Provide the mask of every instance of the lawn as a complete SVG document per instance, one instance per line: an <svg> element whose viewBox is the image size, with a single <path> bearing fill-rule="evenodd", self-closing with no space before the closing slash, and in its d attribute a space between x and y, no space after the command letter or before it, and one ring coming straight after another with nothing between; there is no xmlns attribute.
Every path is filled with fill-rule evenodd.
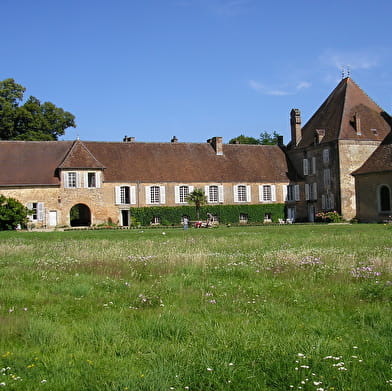
<svg viewBox="0 0 392 391"><path fill-rule="evenodd" d="M180 230L176 229L77 231L44 233L26 232L0 232L0 390L171 390L224 391L290 390L335 391L392 390L392 225L353 225L299 225Z"/></svg>

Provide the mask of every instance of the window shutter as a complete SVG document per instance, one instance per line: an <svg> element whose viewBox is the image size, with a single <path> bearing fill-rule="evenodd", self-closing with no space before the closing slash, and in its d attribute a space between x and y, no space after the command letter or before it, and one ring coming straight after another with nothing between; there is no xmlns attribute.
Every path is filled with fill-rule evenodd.
<svg viewBox="0 0 392 391"><path fill-rule="evenodd" d="M44 219L44 203L40 202L38 202L37 205L37 220L39 221L43 221Z"/></svg>
<svg viewBox="0 0 392 391"><path fill-rule="evenodd" d="M207 202L209 203L211 202L210 197L209 190L209 186L207 185L205 185L204 188L205 195L207 196Z"/></svg>
<svg viewBox="0 0 392 391"><path fill-rule="evenodd" d="M83 172L83 178L84 184L84 188L88 188L88 172Z"/></svg>
<svg viewBox="0 0 392 391"><path fill-rule="evenodd" d="M150 186L146 186L145 188L146 204L151 204L151 199L150 188L151 188Z"/></svg>
<svg viewBox="0 0 392 391"><path fill-rule="evenodd" d="M276 201L276 187L275 185L271 185L271 199L272 201Z"/></svg>
<svg viewBox="0 0 392 391"><path fill-rule="evenodd" d="M190 185L192 186L189 186L189 193L192 193L194 190L194 186Z"/></svg>
<svg viewBox="0 0 392 391"><path fill-rule="evenodd" d="M32 202L28 202L27 204L27 208L30 212L31 211L33 207L33 203ZM33 217L32 214L29 214L28 217L29 221L33 221Z"/></svg>
<svg viewBox="0 0 392 391"><path fill-rule="evenodd" d="M329 149L324 149L323 152L323 162L325 163L329 163Z"/></svg>
<svg viewBox="0 0 392 391"><path fill-rule="evenodd" d="M308 175L309 171L308 173L309 170L308 169L308 159L303 159L303 173L304 175Z"/></svg>
<svg viewBox="0 0 392 391"><path fill-rule="evenodd" d="M132 204L136 204L136 187L134 186L130 186L130 203Z"/></svg>
<svg viewBox="0 0 392 391"><path fill-rule="evenodd" d="M291 186L289 185L283 185L282 187L283 201L288 201L288 186Z"/></svg>
<svg viewBox="0 0 392 391"><path fill-rule="evenodd" d="M264 201L263 196L263 185L259 185L259 202L263 202Z"/></svg>
<svg viewBox="0 0 392 391"><path fill-rule="evenodd" d="M330 194L330 208L333 209L334 209L334 195L332 194Z"/></svg>
<svg viewBox="0 0 392 391"><path fill-rule="evenodd" d="M326 195L324 194L322 194L322 208L323 210L327 209L326 206Z"/></svg>
<svg viewBox="0 0 392 391"><path fill-rule="evenodd" d="M81 176L79 172L76 172L76 187L79 188L81 187Z"/></svg>
<svg viewBox="0 0 392 391"><path fill-rule="evenodd" d="M120 186L115 186L115 204L121 204L121 193Z"/></svg>
<svg viewBox="0 0 392 391"><path fill-rule="evenodd" d="M305 186L305 200L309 200L309 184L306 183Z"/></svg>
<svg viewBox="0 0 392 391"><path fill-rule="evenodd" d="M248 185L246 187L246 192L247 200L246 200L247 202L251 202L251 187L252 186Z"/></svg>
<svg viewBox="0 0 392 391"><path fill-rule="evenodd" d="M101 172L96 172L96 188L100 188L101 186Z"/></svg>
<svg viewBox="0 0 392 391"><path fill-rule="evenodd" d="M160 186L160 202L161 204L165 204L166 203L165 196L165 186Z"/></svg>
<svg viewBox="0 0 392 391"><path fill-rule="evenodd" d="M317 183L315 183L317 182L313 183L313 189L312 193L313 197L311 197L315 200L317 200Z"/></svg>
<svg viewBox="0 0 392 391"><path fill-rule="evenodd" d="M68 188L69 186L68 178L68 174L67 172L63 172L63 178L64 188Z"/></svg>
<svg viewBox="0 0 392 391"><path fill-rule="evenodd" d="M316 174L316 157L312 157L312 174Z"/></svg>
<svg viewBox="0 0 392 391"><path fill-rule="evenodd" d="M300 192L299 185L295 185L294 188L295 201L299 201L300 199Z"/></svg>
<svg viewBox="0 0 392 391"><path fill-rule="evenodd" d="M218 199L219 203L223 203L224 201L224 190L223 185L218 185Z"/></svg>
<svg viewBox="0 0 392 391"><path fill-rule="evenodd" d="M234 185L233 187L234 197L234 202L239 202L238 199L238 185Z"/></svg>
<svg viewBox="0 0 392 391"><path fill-rule="evenodd" d="M175 202L176 204L180 203L180 189L179 191L180 186L175 186Z"/></svg>

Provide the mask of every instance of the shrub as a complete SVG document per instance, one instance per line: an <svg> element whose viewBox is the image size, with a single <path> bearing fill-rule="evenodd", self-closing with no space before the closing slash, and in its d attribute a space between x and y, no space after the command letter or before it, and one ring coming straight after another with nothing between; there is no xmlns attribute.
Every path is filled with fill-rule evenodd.
<svg viewBox="0 0 392 391"><path fill-rule="evenodd" d="M0 194L0 230L12 230L17 229L18 225L22 227L26 225L27 219L28 209L21 204L20 202L13 198L8 198Z"/></svg>
<svg viewBox="0 0 392 391"><path fill-rule="evenodd" d="M270 214L274 223L280 218L284 218L284 204L264 204L262 205L205 205L200 207L200 219L205 220L208 213L218 217L219 224L238 224L240 214L246 214L248 217L248 224L262 223L266 214ZM185 205L176 207L153 207L131 208L131 221L137 221L144 226L148 226L155 217L159 217L161 224L168 225L180 225L183 216L188 216L191 221L197 220L196 209L192 206Z"/></svg>
<svg viewBox="0 0 392 391"><path fill-rule="evenodd" d="M335 211L330 211L328 212L320 212L316 214L316 218L324 222L327 222L338 223L343 221L343 219L341 215L339 215L339 213Z"/></svg>

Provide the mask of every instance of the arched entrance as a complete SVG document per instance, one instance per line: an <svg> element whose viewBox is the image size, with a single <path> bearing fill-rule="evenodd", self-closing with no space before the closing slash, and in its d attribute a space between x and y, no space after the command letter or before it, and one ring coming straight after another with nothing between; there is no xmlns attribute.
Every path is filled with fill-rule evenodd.
<svg viewBox="0 0 392 391"><path fill-rule="evenodd" d="M91 213L89 207L83 204L76 204L71 208L70 213L70 224L72 227L89 226L91 225Z"/></svg>

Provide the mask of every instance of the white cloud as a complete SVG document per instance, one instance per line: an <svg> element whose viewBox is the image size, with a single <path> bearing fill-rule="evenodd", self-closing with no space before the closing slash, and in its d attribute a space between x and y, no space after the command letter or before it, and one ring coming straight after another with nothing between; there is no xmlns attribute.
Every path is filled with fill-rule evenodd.
<svg viewBox="0 0 392 391"><path fill-rule="evenodd" d="M304 81L302 81L297 84L296 89L299 90L306 89L311 87L311 83Z"/></svg>
<svg viewBox="0 0 392 391"><path fill-rule="evenodd" d="M327 49L321 54L320 58L320 62L328 66L332 66L339 69L343 68L358 69L367 70L378 66L380 61L379 55L372 50L354 51L339 51L331 49Z"/></svg>
<svg viewBox="0 0 392 391"><path fill-rule="evenodd" d="M248 83L249 87L254 90L265 95L278 96L283 96L292 95L299 91L310 87L311 83L305 81L297 82L296 86L292 86L287 88L283 88L279 87L278 88L272 87L268 87L261 83L255 80L249 80Z"/></svg>

